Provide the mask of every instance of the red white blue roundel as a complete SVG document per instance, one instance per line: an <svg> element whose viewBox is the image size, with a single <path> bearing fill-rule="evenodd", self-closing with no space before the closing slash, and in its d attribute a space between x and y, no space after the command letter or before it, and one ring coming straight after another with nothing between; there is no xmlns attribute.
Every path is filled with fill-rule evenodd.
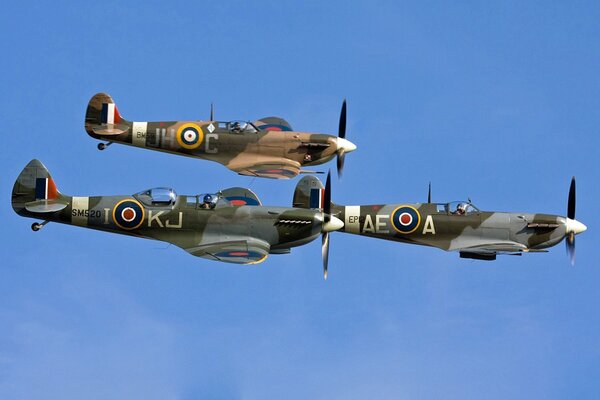
<svg viewBox="0 0 600 400"><path fill-rule="evenodd" d="M116 204L113 210L113 219L119 228L127 230L132 230L138 228L142 223L144 219L145 213L143 206L135 200L131 199L123 200Z"/></svg>
<svg viewBox="0 0 600 400"><path fill-rule="evenodd" d="M408 234L414 232L418 227L420 223L420 214L414 207L410 206L400 206L394 210L390 217L392 225L397 232L404 234Z"/></svg>
<svg viewBox="0 0 600 400"><path fill-rule="evenodd" d="M181 146L186 149L194 149L198 147L201 143L203 139L203 132L201 128L197 125L193 123L186 123L179 127L177 131L176 139Z"/></svg>

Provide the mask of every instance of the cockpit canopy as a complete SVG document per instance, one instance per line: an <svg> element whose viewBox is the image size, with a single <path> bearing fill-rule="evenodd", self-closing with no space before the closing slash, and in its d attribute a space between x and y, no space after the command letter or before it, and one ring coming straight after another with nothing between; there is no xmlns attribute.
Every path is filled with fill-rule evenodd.
<svg viewBox="0 0 600 400"><path fill-rule="evenodd" d="M477 213L481 211L468 201L455 201L447 203L441 203L437 204L437 211L440 213L445 213L453 215L465 215Z"/></svg>
<svg viewBox="0 0 600 400"><path fill-rule="evenodd" d="M238 120L233 121L225 122L217 122L218 128L227 130L231 133L239 134L240 133L255 133L260 130L251 122Z"/></svg>
<svg viewBox="0 0 600 400"><path fill-rule="evenodd" d="M176 201L177 196L174 190L170 188L162 187L157 187L137 193L135 196L137 198L143 203L147 205L156 205L161 206L170 205L174 205Z"/></svg>

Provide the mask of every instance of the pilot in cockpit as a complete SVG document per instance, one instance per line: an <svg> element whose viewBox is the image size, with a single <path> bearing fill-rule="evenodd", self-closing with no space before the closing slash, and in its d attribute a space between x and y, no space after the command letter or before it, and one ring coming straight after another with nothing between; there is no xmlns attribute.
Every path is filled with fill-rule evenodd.
<svg viewBox="0 0 600 400"><path fill-rule="evenodd" d="M242 129L242 126L240 122L238 121L236 121L231 124L231 132L236 133L241 133Z"/></svg>
<svg viewBox="0 0 600 400"><path fill-rule="evenodd" d="M454 213L456 215L465 215L467 210L467 204L463 203L459 203Z"/></svg>
<svg viewBox="0 0 600 400"><path fill-rule="evenodd" d="M203 202L201 206L204 209L212 209L215 207L217 198L216 197L216 196L210 194L206 194L203 198Z"/></svg>

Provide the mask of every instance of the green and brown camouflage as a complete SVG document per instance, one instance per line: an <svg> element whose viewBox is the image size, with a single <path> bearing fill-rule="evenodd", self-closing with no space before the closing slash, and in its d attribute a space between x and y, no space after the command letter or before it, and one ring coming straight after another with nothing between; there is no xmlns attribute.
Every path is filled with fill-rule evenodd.
<svg viewBox="0 0 600 400"><path fill-rule="evenodd" d="M219 261L242 264L260 263L270 254L288 254L291 248L308 243L324 232L341 228L342 224L337 218L324 215L321 210L264 206L251 190L238 187L230 188L214 193L189 196L177 194L170 188L154 188L131 195L105 196L68 196L60 193L48 171L40 161L32 159L23 170L15 182L12 193L12 207L18 215L44 220L42 224L35 222L31 227L36 232L49 221L115 233L158 240L173 244L196 256Z"/></svg>
<svg viewBox="0 0 600 400"><path fill-rule="evenodd" d="M569 194L568 216L532 213L490 212L480 210L469 201L462 201L446 203L417 203L364 205L348 206L331 205L331 213L344 222L344 226L337 231L381 239L434 247L447 251L457 251L462 258L486 260L495 260L498 254L520 255L529 252L543 252L567 238L567 247L574 246L574 236L586 230L586 226L575 219L575 182L573 177ZM324 187L316 177L306 176L297 185L305 190L295 195L294 206L309 202L315 205ZM572 248L572 263L574 260L574 248Z"/></svg>
<svg viewBox="0 0 600 400"><path fill-rule="evenodd" d="M282 179L289 179L306 172L303 168L322 164L337 156L343 161L344 154L355 150L356 146L345 138L345 102L343 108L343 130L339 136L294 131L288 122L278 117L267 117L252 122L238 121L181 121L131 122L122 117L110 95L100 92L91 98L87 108L85 120L85 129L91 137L111 143L117 143L175 154L215 161L242 175ZM98 147L102 150L108 145L102 142Z"/></svg>

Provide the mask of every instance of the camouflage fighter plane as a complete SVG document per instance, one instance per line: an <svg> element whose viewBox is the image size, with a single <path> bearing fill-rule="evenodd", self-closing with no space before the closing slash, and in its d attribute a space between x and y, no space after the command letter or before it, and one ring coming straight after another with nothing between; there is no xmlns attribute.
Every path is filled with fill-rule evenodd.
<svg viewBox="0 0 600 400"><path fill-rule="evenodd" d="M253 122L239 121L215 122L212 107L209 121L131 122L122 117L111 96L103 92L92 97L87 108L85 120L85 129L91 137L109 142L97 144L99 149L104 150L111 142L215 161L240 174L249 176L282 179L292 178L301 173L312 173L313 171L303 170L304 167L322 164L337 156L338 175L342 173L345 154L355 150L356 146L345 138L346 124L346 102L343 103L340 118L338 136L294 131L288 122L278 117L266 117Z"/></svg>
<svg viewBox="0 0 600 400"><path fill-rule="evenodd" d="M15 182L12 193L12 206L16 213L22 216L44 220L32 224L32 231L38 231L49 222L69 224L109 232L164 241L175 245L196 256L212 260L241 264L253 264L263 262L269 254L288 254L292 247L303 245L313 240L319 235L328 236L328 232L342 228L343 222L327 213L328 209L311 209L309 204L297 203L297 208L262 206L260 200L251 190L238 187L226 189L219 192L192 196L178 195L170 188L156 188L143 191L133 195L113 196L78 197L65 195L60 192L45 166L39 160L31 160L23 170ZM324 198L328 200L330 183L329 174L327 189L322 190ZM326 258L327 247L323 251Z"/></svg>
<svg viewBox="0 0 600 400"><path fill-rule="evenodd" d="M446 203L431 203L431 187L430 185L427 203L365 205L347 206L331 205L327 213L337 217L344 222L344 226L337 231L376 238L414 244L436 247L443 250L459 252L460 257L481 260L495 260L498 254L519 255L536 252L547 252L546 248L554 246L566 238L566 248L573 266L575 261L575 235L584 232L588 227L575 219L575 177L572 178L568 198L567 217L546 214L494 212L481 211L469 201L462 201ZM299 181L293 207L307 203L315 205L324 189L322 184L315 176L307 176ZM325 279L327 276L327 262L324 266Z"/></svg>

